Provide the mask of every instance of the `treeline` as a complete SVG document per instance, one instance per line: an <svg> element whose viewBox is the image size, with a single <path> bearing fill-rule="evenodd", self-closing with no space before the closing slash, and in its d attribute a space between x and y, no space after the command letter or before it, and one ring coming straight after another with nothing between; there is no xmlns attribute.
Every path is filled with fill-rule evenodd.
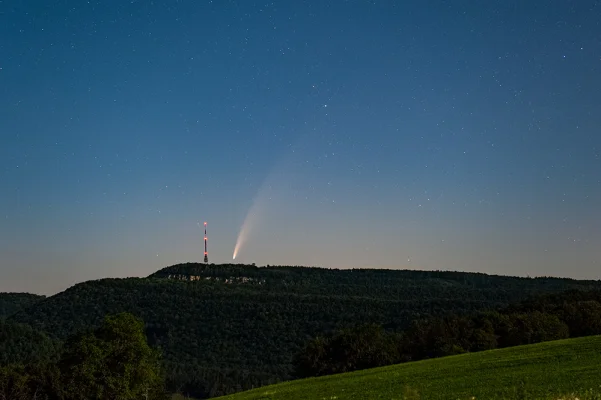
<svg viewBox="0 0 601 400"><path fill-rule="evenodd" d="M130 400L137 399L168 399L158 352L150 348L144 335L143 322L130 314L124 313L114 316L107 316L102 325L93 331L79 333L69 338L64 345L57 360L24 364L11 364L0 368L0 399L21 400L68 400L91 399L97 400L112 399Z"/></svg>
<svg viewBox="0 0 601 400"><path fill-rule="evenodd" d="M481 312L470 316L450 315L440 318L431 318L414 321L409 328L401 332L387 331L381 325L367 324L338 331L332 334L313 338L296 358L296 377L320 376L431 358L537 343L546 341L601 334L601 291L570 291L565 293L534 298L496 312Z"/></svg>
<svg viewBox="0 0 601 400"><path fill-rule="evenodd" d="M294 355L300 353L311 338L353 326L358 321L380 325L388 331L403 331L408 329L412 321L452 315L467 315L486 310L495 310L534 295L557 292L573 288L583 290L601 287L601 282L551 278L520 278L471 273L435 271L375 270L336 270L296 267L259 267L240 265L179 264L162 270L148 278L106 279L81 283L9 316L7 322L27 324L43 332L51 339L63 341L75 333L101 324L105 315L128 312L145 321L145 333L150 346L161 349L166 379L169 390L200 398L214 397L292 379L296 376ZM169 275L181 275L217 278L186 281L168 279Z"/></svg>

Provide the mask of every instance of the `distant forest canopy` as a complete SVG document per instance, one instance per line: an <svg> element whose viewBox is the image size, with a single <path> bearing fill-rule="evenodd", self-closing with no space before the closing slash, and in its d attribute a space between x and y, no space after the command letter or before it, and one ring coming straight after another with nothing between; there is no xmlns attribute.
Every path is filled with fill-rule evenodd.
<svg viewBox="0 0 601 400"><path fill-rule="evenodd" d="M53 340L63 340L76 333L99 325L105 316L127 311L145 322L145 333L151 346L162 349L168 389L188 394L197 398L208 398L298 377L298 357L313 338L356 327L357 323L375 324L388 332L401 332L410 328L413 321L453 315L464 316L490 310L497 310L536 296L572 290L582 291L601 290L601 282L556 278L522 278L460 272L361 269L349 270L277 266L260 267L234 264L222 265L189 263L167 267L145 278L107 279L84 282L10 315L6 323L23 323L42 331Z"/></svg>
<svg viewBox="0 0 601 400"><path fill-rule="evenodd" d="M41 300L42 300L46 297L44 296L27 293L4 293L0 292L0 319L4 318L17 312L22 309L26 308Z"/></svg>

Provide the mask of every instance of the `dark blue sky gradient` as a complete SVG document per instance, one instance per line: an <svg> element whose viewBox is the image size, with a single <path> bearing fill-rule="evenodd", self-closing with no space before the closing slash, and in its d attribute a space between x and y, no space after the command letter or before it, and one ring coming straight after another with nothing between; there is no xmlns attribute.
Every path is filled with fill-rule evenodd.
<svg viewBox="0 0 601 400"><path fill-rule="evenodd" d="M229 262L241 226L249 210L262 208L236 261L264 264L297 264L330 267L372 267L463 270L516 275L555 275L601 279L601 134L601 6L595 1L287 1L260 3L249 1L89 1L4 1L0 1L0 290L53 293L79 281L109 276L141 276L176 262L202 260L202 235L197 223L208 220L211 262Z"/></svg>

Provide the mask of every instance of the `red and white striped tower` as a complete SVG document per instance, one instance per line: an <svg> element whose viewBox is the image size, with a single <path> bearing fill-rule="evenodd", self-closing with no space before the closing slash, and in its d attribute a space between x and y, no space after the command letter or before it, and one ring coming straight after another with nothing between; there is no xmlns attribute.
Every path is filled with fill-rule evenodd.
<svg viewBox="0 0 601 400"><path fill-rule="evenodd" d="M208 259L207 242L207 222L204 222L204 229L205 227L204 236L204 263L208 263Z"/></svg>

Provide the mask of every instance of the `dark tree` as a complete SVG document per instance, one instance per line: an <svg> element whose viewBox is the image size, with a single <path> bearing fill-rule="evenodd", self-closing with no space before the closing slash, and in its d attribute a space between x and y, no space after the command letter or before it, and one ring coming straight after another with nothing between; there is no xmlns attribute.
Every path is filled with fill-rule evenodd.
<svg viewBox="0 0 601 400"><path fill-rule="evenodd" d="M149 347L144 332L144 325L142 321L127 313L122 313L115 316L106 317L103 324L93 332L78 335L67 341L64 352L58 364L62 374L63 389L67 398L110 399L129 400L145 398L164 398L163 383L158 353Z"/></svg>

